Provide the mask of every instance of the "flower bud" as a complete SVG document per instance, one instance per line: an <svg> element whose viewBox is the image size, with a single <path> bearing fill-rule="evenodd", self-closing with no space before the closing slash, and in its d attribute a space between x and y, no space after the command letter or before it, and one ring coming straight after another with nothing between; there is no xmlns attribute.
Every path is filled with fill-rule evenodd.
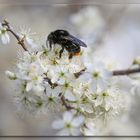
<svg viewBox="0 0 140 140"><path fill-rule="evenodd" d="M134 59L133 64L137 64L140 65L140 56L138 56Z"/></svg>
<svg viewBox="0 0 140 140"><path fill-rule="evenodd" d="M16 80L17 79L16 75L12 72L8 71L5 72L5 73L10 80Z"/></svg>

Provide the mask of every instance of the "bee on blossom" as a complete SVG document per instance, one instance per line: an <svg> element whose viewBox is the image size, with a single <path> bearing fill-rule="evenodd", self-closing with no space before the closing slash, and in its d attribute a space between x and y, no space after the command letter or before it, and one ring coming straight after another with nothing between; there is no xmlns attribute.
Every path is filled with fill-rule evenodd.
<svg viewBox="0 0 140 140"><path fill-rule="evenodd" d="M64 51L65 48L67 52L68 50L69 55L69 59L71 59L73 56L78 55L80 54L81 48L79 47L87 47L87 46L84 42L73 36L67 31L65 30L57 30L52 32L48 35L47 40L49 44L50 49L53 47L51 46L57 44L61 46L62 48L59 53L59 57L61 58L62 54Z"/></svg>

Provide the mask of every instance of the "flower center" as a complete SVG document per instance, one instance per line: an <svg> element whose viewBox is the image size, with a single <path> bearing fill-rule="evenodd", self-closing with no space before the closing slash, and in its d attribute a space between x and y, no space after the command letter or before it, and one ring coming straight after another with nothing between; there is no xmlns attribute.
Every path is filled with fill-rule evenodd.
<svg viewBox="0 0 140 140"><path fill-rule="evenodd" d="M89 88L88 85L84 86L84 90L86 93L89 89Z"/></svg>
<svg viewBox="0 0 140 140"><path fill-rule="evenodd" d="M31 56L31 62L33 62L37 59L36 58L35 56Z"/></svg>
<svg viewBox="0 0 140 140"><path fill-rule="evenodd" d="M103 92L102 96L105 97L110 95L106 92Z"/></svg>
<svg viewBox="0 0 140 140"><path fill-rule="evenodd" d="M33 81L37 81L38 79L37 75L36 77L35 75L32 79Z"/></svg>
<svg viewBox="0 0 140 140"><path fill-rule="evenodd" d="M2 29L1 32L1 34L5 34L6 30L7 29Z"/></svg>
<svg viewBox="0 0 140 140"><path fill-rule="evenodd" d="M47 56L48 54L48 50L44 50L43 54Z"/></svg>
<svg viewBox="0 0 140 140"><path fill-rule="evenodd" d="M94 78L96 78L100 77L100 73L98 72L94 72L93 75Z"/></svg>
<svg viewBox="0 0 140 140"><path fill-rule="evenodd" d="M69 87L69 83L67 82L65 82L64 87L67 88Z"/></svg>
<svg viewBox="0 0 140 140"><path fill-rule="evenodd" d="M70 123L68 123L64 126L67 128L71 128L72 127Z"/></svg>
<svg viewBox="0 0 140 140"><path fill-rule="evenodd" d="M43 104L43 102L42 101L38 101L37 103L37 107L41 107Z"/></svg>
<svg viewBox="0 0 140 140"><path fill-rule="evenodd" d="M60 77L62 77L66 74L64 72L60 72Z"/></svg>
<svg viewBox="0 0 140 140"><path fill-rule="evenodd" d="M52 65L57 65L59 63L55 60L57 59L53 59L52 61Z"/></svg>
<svg viewBox="0 0 140 140"><path fill-rule="evenodd" d="M82 100L82 102L83 104L88 103L88 98L86 97L85 96Z"/></svg>
<svg viewBox="0 0 140 140"><path fill-rule="evenodd" d="M93 96L92 96L94 100L96 100L98 96L98 94L93 94Z"/></svg>
<svg viewBox="0 0 140 140"><path fill-rule="evenodd" d="M53 102L53 100L54 102L53 97L50 97L48 98L49 102Z"/></svg>

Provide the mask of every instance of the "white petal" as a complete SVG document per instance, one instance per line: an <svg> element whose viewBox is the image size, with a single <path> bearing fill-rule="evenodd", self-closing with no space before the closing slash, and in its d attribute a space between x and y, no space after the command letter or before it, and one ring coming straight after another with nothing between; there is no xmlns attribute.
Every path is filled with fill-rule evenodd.
<svg viewBox="0 0 140 140"><path fill-rule="evenodd" d="M69 123L72 121L73 115L71 112L66 111L65 113L64 111L63 118L64 122Z"/></svg>
<svg viewBox="0 0 140 140"><path fill-rule="evenodd" d="M58 76L59 75L55 74L55 72L51 70L52 71L49 71L47 75L51 80L52 83L54 83L58 80Z"/></svg>
<svg viewBox="0 0 140 140"><path fill-rule="evenodd" d="M90 84L91 89L94 91L96 91L97 87L97 80L96 79L92 79L92 82Z"/></svg>
<svg viewBox="0 0 140 140"><path fill-rule="evenodd" d="M60 131L57 133L59 136L69 136L70 135L70 131L68 129L64 129Z"/></svg>
<svg viewBox="0 0 140 140"><path fill-rule="evenodd" d="M84 117L82 116L77 116L79 117L75 117L72 122L71 122L74 127L79 127L84 121Z"/></svg>
<svg viewBox="0 0 140 140"><path fill-rule="evenodd" d="M10 38L8 34L6 33L2 35L1 34L1 39L3 44L8 44L10 42Z"/></svg>
<svg viewBox="0 0 140 140"><path fill-rule="evenodd" d="M7 71L5 73L9 79L14 80L17 78L15 74L13 72Z"/></svg>
<svg viewBox="0 0 140 140"><path fill-rule="evenodd" d="M34 86L34 90L37 92L40 92L44 90L44 87L40 85L36 85L38 86Z"/></svg>
<svg viewBox="0 0 140 140"><path fill-rule="evenodd" d="M26 86L26 90L27 92L31 90L33 86L32 82L28 82Z"/></svg>
<svg viewBox="0 0 140 140"><path fill-rule="evenodd" d="M93 64L89 64L85 67L87 67L87 71L92 73L94 70L94 65Z"/></svg>
<svg viewBox="0 0 140 140"><path fill-rule="evenodd" d="M90 84L90 88L92 92L92 93L97 91L97 80L93 80Z"/></svg>
<svg viewBox="0 0 140 140"><path fill-rule="evenodd" d="M53 97L58 97L61 92L61 87L58 86L52 90L53 92Z"/></svg>
<svg viewBox="0 0 140 140"><path fill-rule="evenodd" d="M60 78L57 82L59 84L63 85L64 84L66 80L64 78Z"/></svg>
<svg viewBox="0 0 140 140"><path fill-rule="evenodd" d="M64 126L64 122L61 120L57 120L52 123L52 127L55 129L62 129Z"/></svg>
<svg viewBox="0 0 140 140"><path fill-rule="evenodd" d="M71 131L71 135L74 136L79 136L81 132L80 133L80 128L72 128Z"/></svg>
<svg viewBox="0 0 140 140"><path fill-rule="evenodd" d="M67 91L66 92L64 95L64 97L70 101L76 101L77 100L76 97L71 93L73 92Z"/></svg>
<svg viewBox="0 0 140 140"><path fill-rule="evenodd" d="M79 80L86 81L88 82L92 77L91 76L89 73L85 73L79 77Z"/></svg>
<svg viewBox="0 0 140 140"><path fill-rule="evenodd" d="M104 78L107 80L112 76L112 72L111 72L107 70L106 69L103 73Z"/></svg>
<svg viewBox="0 0 140 140"><path fill-rule="evenodd" d="M32 46L30 47L37 48L37 44L35 44L34 40L30 38L26 38L27 43L30 45Z"/></svg>
<svg viewBox="0 0 140 140"><path fill-rule="evenodd" d="M33 43L33 39L32 39L28 37L26 37L26 40L28 44L32 45Z"/></svg>

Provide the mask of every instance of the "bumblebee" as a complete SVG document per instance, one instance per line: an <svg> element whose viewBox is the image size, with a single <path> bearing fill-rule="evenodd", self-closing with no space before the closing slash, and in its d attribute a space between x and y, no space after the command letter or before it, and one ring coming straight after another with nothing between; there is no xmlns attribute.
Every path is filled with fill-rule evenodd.
<svg viewBox="0 0 140 140"><path fill-rule="evenodd" d="M51 50L52 48L52 46L56 44L60 45L62 48L59 53L59 57L61 58L63 51L64 53L64 48L69 54L69 58L70 60L73 56L78 55L79 55L81 50L80 47L87 47L87 46L84 42L73 36L67 31L65 30L57 30L52 32L48 35L47 40L48 44Z"/></svg>

